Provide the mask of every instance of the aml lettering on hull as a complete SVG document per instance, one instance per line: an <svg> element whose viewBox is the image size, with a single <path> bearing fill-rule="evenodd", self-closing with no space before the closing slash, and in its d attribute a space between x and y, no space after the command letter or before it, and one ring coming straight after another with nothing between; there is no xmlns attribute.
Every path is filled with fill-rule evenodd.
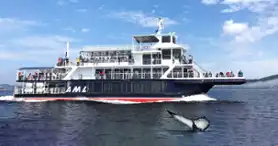
<svg viewBox="0 0 278 146"><path fill-rule="evenodd" d="M84 93L87 92L87 86L81 87L83 86L72 86L74 87L69 86L65 92L67 93L71 92L75 92L79 93L80 92Z"/></svg>

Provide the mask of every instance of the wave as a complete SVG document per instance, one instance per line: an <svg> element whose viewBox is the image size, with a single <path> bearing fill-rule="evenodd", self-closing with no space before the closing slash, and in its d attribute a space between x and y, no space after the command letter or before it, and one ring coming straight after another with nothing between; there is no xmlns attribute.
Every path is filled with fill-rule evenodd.
<svg viewBox="0 0 278 146"><path fill-rule="evenodd" d="M252 82L248 83L248 82L245 84L243 84L243 87L247 87L260 88L277 88L278 86L278 79L271 79L273 80L261 81Z"/></svg>

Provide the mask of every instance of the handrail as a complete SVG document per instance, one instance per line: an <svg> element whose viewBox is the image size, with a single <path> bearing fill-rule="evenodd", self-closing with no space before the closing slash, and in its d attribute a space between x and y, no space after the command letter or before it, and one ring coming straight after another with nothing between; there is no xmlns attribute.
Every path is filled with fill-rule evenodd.
<svg viewBox="0 0 278 146"><path fill-rule="evenodd" d="M170 65L168 70L162 75L160 79L164 79L167 78L168 74L175 68L176 64L176 59L173 64Z"/></svg>
<svg viewBox="0 0 278 146"><path fill-rule="evenodd" d="M204 72L208 72L208 71L204 69L194 61L193 60L194 65L195 65L199 68Z"/></svg>
<svg viewBox="0 0 278 146"><path fill-rule="evenodd" d="M63 80L67 80L71 78L69 77L75 72L78 67L76 66L72 66L72 68L64 78Z"/></svg>

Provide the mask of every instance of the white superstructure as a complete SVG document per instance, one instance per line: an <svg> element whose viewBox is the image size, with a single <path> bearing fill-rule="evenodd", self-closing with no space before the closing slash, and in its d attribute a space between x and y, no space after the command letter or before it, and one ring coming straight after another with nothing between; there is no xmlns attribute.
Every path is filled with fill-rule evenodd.
<svg viewBox="0 0 278 146"><path fill-rule="evenodd" d="M206 71L196 64L192 56L186 53L188 49L187 45L177 44L177 35L173 32L169 33L161 33L163 28L163 20L161 17L158 22L158 28L154 34L140 35L136 35L132 37L132 42L130 45L114 46L87 46L83 47L76 62L69 60L69 55L70 47L68 41L66 45L66 56L58 61L54 68L44 70L38 69L37 72L43 72L43 78L47 78L47 73L52 80L93 79L184 79L182 80L191 79L205 80L213 78L218 79L242 79L242 76L234 76L232 72L227 72L228 76L225 72L218 75L214 75L210 72ZM23 74L27 77L26 72L20 72L21 76Z"/></svg>

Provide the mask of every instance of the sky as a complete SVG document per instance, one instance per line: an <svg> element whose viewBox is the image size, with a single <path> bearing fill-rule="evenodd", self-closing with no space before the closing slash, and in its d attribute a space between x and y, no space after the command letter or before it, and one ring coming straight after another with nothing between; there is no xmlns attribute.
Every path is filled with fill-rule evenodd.
<svg viewBox="0 0 278 146"><path fill-rule="evenodd" d="M8 0L10 1L0 1L0 83L15 83L17 68L25 66L53 66L57 62L57 58L64 56L66 46L65 42L69 40L71 44L70 56L73 61L82 47L90 45L122 45L131 44L132 35L145 34L152 34L156 29L157 17L163 17L165 24L164 33L175 32L178 37L178 43L189 45L188 54L192 54L195 61L206 70L214 72L225 71L230 71L237 72L241 68L246 78L258 78L274 74L278 74L278 0L172 0L174 1L148 0L133 1L127 0L116 1L94 0L46 0L42 1L34 0Z"/></svg>

